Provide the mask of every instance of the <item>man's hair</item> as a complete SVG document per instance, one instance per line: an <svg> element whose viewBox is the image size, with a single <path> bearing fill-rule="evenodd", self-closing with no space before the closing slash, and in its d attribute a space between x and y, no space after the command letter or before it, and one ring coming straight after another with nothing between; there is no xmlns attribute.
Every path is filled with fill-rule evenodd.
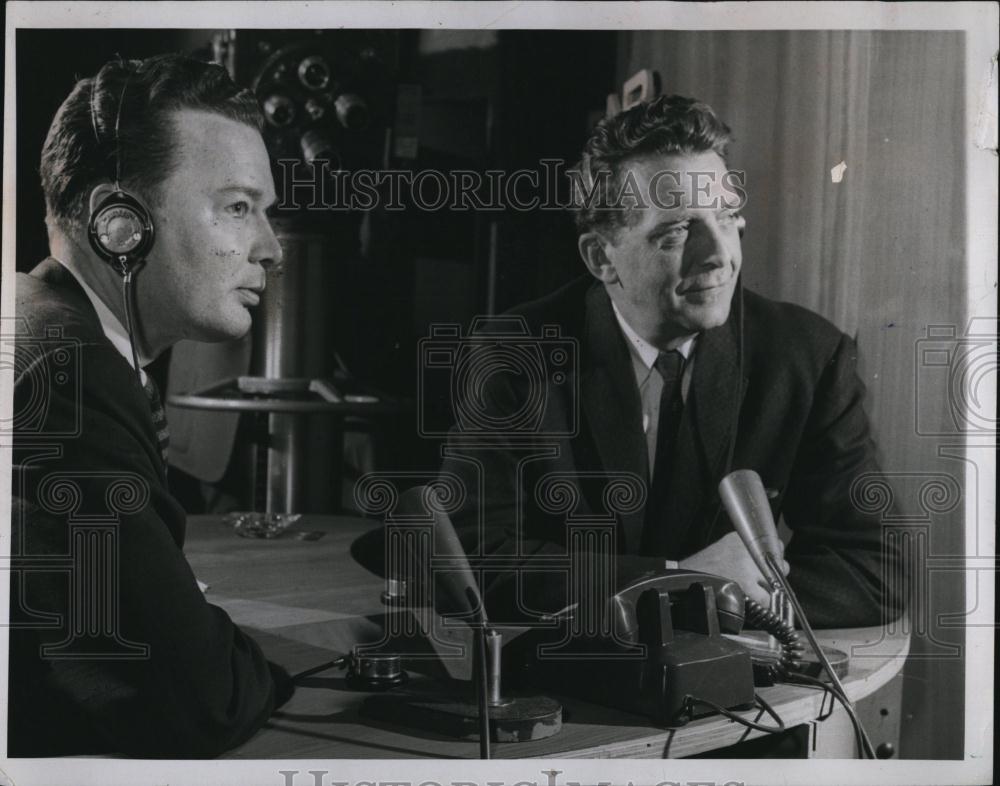
<svg viewBox="0 0 1000 786"><path fill-rule="evenodd" d="M584 148L578 169L580 174L578 186L574 188L574 219L579 233L602 229L614 232L626 224L628 213L624 205L617 205L617 197L622 188L622 177L625 163L653 155L696 154L714 150L725 162L732 136L728 126L718 118L710 106L692 98L672 95L659 97L602 120L595 126Z"/></svg>
<svg viewBox="0 0 1000 786"><path fill-rule="evenodd" d="M158 186L174 167L176 141L170 113L189 108L213 113L262 129L263 120L259 105L251 91L238 89L222 66L199 61L179 54L163 54L143 60L114 60L104 65L95 76L79 80L56 113L43 146L40 171L47 212L46 221L64 227L82 227L87 220L90 191L101 182L116 180L116 149L124 185L155 202Z"/></svg>

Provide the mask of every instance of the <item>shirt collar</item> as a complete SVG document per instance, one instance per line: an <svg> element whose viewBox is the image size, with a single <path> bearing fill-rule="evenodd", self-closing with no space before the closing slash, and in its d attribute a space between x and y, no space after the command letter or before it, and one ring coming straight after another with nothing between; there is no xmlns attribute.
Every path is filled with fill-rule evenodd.
<svg viewBox="0 0 1000 786"><path fill-rule="evenodd" d="M129 337L125 328L114 314L74 268L60 259L53 257L58 262L71 274L83 290L96 312L104 334L129 365L134 368ZM145 366L151 361L140 354L139 358L140 366ZM142 384L146 384L146 373L141 367L139 371Z"/></svg>
<svg viewBox="0 0 1000 786"><path fill-rule="evenodd" d="M633 355L644 365L647 370L652 369L661 351L637 334L627 322L613 300L612 305L616 317ZM678 351L686 361L692 352L697 334L693 334L682 339L678 345L669 347L669 349Z"/></svg>

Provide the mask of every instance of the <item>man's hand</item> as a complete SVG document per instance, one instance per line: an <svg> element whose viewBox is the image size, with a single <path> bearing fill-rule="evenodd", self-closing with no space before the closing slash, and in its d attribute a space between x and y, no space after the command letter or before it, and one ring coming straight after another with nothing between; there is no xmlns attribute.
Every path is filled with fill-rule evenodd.
<svg viewBox="0 0 1000 786"><path fill-rule="evenodd" d="M706 548L679 562L679 567L724 577L737 581L746 595L767 608L771 589L737 533L731 532ZM783 573L787 575L789 571L788 563L782 559Z"/></svg>

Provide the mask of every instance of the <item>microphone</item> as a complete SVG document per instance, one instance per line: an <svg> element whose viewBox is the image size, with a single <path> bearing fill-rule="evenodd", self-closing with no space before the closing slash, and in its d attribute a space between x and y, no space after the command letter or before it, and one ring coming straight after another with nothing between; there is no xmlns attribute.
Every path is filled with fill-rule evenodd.
<svg viewBox="0 0 1000 786"><path fill-rule="evenodd" d="M777 565L782 565L782 548L763 484L759 475L753 470L736 470L723 478L719 485L719 492L724 507L745 546L764 577L774 585L783 585L781 578L771 566L768 557Z"/></svg>
<svg viewBox="0 0 1000 786"><path fill-rule="evenodd" d="M491 759L491 735L489 697L491 692L491 681L495 686L495 693L499 696L499 670L490 675L488 664L487 618L478 585L462 545L435 489L431 486L417 486L400 495L398 510L402 516L424 517L429 513L433 521L432 554L438 563L443 557L449 568L435 572L431 578L432 586L442 590L458 611L472 615L476 619L474 638L474 668L473 681L477 687L477 712L479 724L480 759ZM458 715L466 715L466 710L459 708ZM434 728L434 722L428 722L428 726ZM438 596L433 604L438 607Z"/></svg>
<svg viewBox="0 0 1000 786"><path fill-rule="evenodd" d="M737 470L725 476L719 484L720 497L734 527L757 566L774 587L783 590L795 611L796 616L812 647L821 666L830 678L835 694L843 705L855 729L862 755L872 759L876 758L870 738L857 716L856 711L826 653L818 641L790 584L781 571L782 560L780 543L763 484L758 474L752 470Z"/></svg>

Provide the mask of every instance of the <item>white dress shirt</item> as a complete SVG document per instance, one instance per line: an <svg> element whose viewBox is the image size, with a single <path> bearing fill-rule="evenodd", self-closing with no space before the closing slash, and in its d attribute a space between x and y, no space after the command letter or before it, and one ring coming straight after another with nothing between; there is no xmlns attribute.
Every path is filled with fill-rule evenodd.
<svg viewBox="0 0 1000 786"><path fill-rule="evenodd" d="M649 480L653 477L656 450L660 400L663 384L662 376L653 368L661 350L649 343L634 331L621 314L616 304L612 303L615 315L625 337L629 348L636 381L640 396L642 412L642 425L647 441ZM685 360L681 381L681 399L686 402L694 363L693 357L697 336L691 335L674 340L667 346L667 350L677 350Z"/></svg>

